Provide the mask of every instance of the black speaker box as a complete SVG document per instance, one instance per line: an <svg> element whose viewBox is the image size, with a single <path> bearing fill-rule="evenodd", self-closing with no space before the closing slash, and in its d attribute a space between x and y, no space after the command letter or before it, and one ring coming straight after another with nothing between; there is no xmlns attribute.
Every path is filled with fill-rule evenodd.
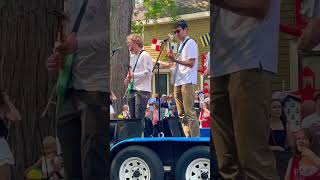
<svg viewBox="0 0 320 180"><path fill-rule="evenodd" d="M159 124L160 132L161 130L161 125L163 128L163 132L166 138L167 137L184 137L185 135L182 126L180 122L180 118L176 117L167 117L163 119L162 118L162 123L160 120Z"/></svg>
<svg viewBox="0 0 320 180"><path fill-rule="evenodd" d="M142 137L143 135L143 123L142 119L126 119L124 120L112 120L110 124L110 131L113 129L113 130L114 131L109 133L112 133L114 138L113 139L114 142L118 142L126 139L138 137ZM112 139L111 136L110 139Z"/></svg>

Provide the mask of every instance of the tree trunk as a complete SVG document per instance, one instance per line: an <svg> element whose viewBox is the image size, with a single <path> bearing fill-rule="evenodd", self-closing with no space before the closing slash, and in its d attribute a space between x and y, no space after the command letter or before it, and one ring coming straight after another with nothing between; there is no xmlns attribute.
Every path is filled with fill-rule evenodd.
<svg viewBox="0 0 320 180"><path fill-rule="evenodd" d="M126 88L128 88L124 86L123 80L125 79L128 69L129 63L129 52L126 43L127 42L126 37L130 34L131 30L131 22L132 14L134 6L134 0L111 0L111 26L110 30L111 34L111 50L121 46L122 48L120 51L116 52L111 60L111 90L114 92L118 99L113 105L114 108L117 114L119 114L123 105L126 104L126 99L121 98L124 96Z"/></svg>
<svg viewBox="0 0 320 180"><path fill-rule="evenodd" d="M0 7L0 44L1 48L0 53L0 87L6 90L9 96L20 112L22 117L21 123L10 126L10 134L8 140L15 158L14 175L14 179L22 179L23 171L37 160L41 154L41 140L40 135L45 136L50 135L55 136L55 105L51 106L45 118L41 119L42 112L45 108L55 82L55 79L48 77L46 67L46 59L52 51L56 35L57 18L47 13L54 9L63 11L63 0L1 0Z"/></svg>

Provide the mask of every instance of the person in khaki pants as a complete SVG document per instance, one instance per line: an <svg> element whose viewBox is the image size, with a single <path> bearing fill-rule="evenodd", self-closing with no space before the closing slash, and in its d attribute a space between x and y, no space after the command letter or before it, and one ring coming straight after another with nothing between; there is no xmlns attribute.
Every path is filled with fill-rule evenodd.
<svg viewBox="0 0 320 180"><path fill-rule="evenodd" d="M279 25L280 21L280 0L257 0L253 1L245 0L213 0L214 10L212 20L214 41L212 42L211 59L211 86L215 89L211 93L211 110L214 121L211 120L212 136L220 173L223 179L231 180L280 180L276 170L276 162L273 154L269 147L268 141L270 126L269 116L272 91L271 86L272 79L277 70Z"/></svg>
<svg viewBox="0 0 320 180"><path fill-rule="evenodd" d="M168 56L171 61L176 64L174 71L174 94L178 112L181 119L182 126L186 137L198 137L200 133L200 129L199 128L200 124L195 112L194 105L194 97L195 87L197 83L198 54L198 48L196 42L188 36L188 27L187 22L183 20L180 20L175 23L174 27L174 31L177 37L181 43L178 50L180 55L176 58L172 51L168 52Z"/></svg>

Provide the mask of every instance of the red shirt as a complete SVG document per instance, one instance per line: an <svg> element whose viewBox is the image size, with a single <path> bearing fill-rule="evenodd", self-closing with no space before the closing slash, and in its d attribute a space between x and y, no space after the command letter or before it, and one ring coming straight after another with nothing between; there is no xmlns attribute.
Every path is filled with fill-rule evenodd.
<svg viewBox="0 0 320 180"><path fill-rule="evenodd" d="M306 176L308 177L300 175L299 168L299 162L301 159L300 155L294 155L292 159L291 169L290 176L290 180L320 180L320 169L318 172L311 176Z"/></svg>
<svg viewBox="0 0 320 180"><path fill-rule="evenodd" d="M199 118L199 120L201 123L202 128L210 128L210 112L206 111L208 112L204 112L203 109L200 113Z"/></svg>

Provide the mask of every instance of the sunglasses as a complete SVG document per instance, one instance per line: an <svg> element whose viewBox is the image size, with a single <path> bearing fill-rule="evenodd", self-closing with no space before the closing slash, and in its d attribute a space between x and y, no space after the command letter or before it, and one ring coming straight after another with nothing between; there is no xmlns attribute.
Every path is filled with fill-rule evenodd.
<svg viewBox="0 0 320 180"><path fill-rule="evenodd" d="M174 34L179 34L182 29L178 29L172 32L174 32Z"/></svg>

